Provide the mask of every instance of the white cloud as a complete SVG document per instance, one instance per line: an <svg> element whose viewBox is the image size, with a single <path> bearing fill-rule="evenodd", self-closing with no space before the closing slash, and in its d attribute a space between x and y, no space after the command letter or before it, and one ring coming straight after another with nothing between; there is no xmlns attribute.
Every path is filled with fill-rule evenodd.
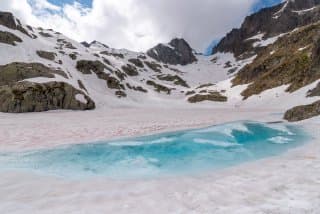
<svg viewBox="0 0 320 214"><path fill-rule="evenodd" d="M192 47L201 51L205 49L212 40L222 36L233 27L238 26L242 21L245 15L247 15L251 7L257 0L176 0L93 0L92 8L88 9L76 2L72 4L67 4L60 8L44 0L33 0L28 2L27 0L1 0L0 9L12 11L25 22L31 25L42 26L48 28L52 28L78 41L85 41L98 40L116 48L126 48L134 50L145 50L160 42L167 42L174 37L182 37L189 41Z"/></svg>

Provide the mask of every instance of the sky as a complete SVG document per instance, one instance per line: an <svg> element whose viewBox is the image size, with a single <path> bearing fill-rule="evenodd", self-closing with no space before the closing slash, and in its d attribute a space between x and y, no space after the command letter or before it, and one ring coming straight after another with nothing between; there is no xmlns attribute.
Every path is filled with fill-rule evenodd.
<svg viewBox="0 0 320 214"><path fill-rule="evenodd" d="M239 27L245 16L264 7L276 4L282 2L280 0L174 0L1 0L0 5L0 10L4 10L12 12L25 23L34 26L39 26L56 30L77 41L89 41L97 40L111 47L118 48L124 48L136 51L145 51L150 48L159 43L167 43L173 38L177 37L186 39L195 50L199 52L205 52L210 46L210 48L229 31L235 27Z"/></svg>

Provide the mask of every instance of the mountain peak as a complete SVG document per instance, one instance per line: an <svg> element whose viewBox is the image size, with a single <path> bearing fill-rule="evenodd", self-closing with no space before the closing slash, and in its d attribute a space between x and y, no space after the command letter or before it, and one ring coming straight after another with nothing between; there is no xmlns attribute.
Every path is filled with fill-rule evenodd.
<svg viewBox="0 0 320 214"><path fill-rule="evenodd" d="M193 50L187 42L182 38L174 38L167 44L159 44L156 46L147 51L147 55L156 60L165 63L175 65L179 64L184 65L186 65L194 62L197 61L197 60L194 54L193 55Z"/></svg>

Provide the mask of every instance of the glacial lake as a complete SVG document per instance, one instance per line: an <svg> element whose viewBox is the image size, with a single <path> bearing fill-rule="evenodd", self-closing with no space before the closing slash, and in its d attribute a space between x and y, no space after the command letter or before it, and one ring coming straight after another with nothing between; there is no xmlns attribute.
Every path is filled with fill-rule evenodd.
<svg viewBox="0 0 320 214"><path fill-rule="evenodd" d="M230 167L246 162L257 160L282 154L290 149L300 146L307 142L310 138L301 127L284 123L261 123L249 121L239 121L205 128L165 133L133 138L84 144L65 146L51 149L14 153L0 153L0 171L25 171L66 178L75 179L93 177L102 177L118 179L153 178L184 175L196 175Z"/></svg>

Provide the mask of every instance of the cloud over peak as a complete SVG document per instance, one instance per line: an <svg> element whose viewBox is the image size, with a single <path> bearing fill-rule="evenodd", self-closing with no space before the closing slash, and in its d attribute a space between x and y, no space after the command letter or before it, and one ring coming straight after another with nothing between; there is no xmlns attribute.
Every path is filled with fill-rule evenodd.
<svg viewBox="0 0 320 214"><path fill-rule="evenodd" d="M31 25L54 29L78 41L88 41L97 40L116 48L125 48L138 51L144 51L160 42L166 42L175 37L183 37L190 43L192 47L199 51L203 51L213 40L221 37L233 27L238 26L258 0L187 0L120 0L93 0L91 8L86 7L76 1L58 6L45 0L1 0L1 10L8 10L13 12L25 22Z"/></svg>

